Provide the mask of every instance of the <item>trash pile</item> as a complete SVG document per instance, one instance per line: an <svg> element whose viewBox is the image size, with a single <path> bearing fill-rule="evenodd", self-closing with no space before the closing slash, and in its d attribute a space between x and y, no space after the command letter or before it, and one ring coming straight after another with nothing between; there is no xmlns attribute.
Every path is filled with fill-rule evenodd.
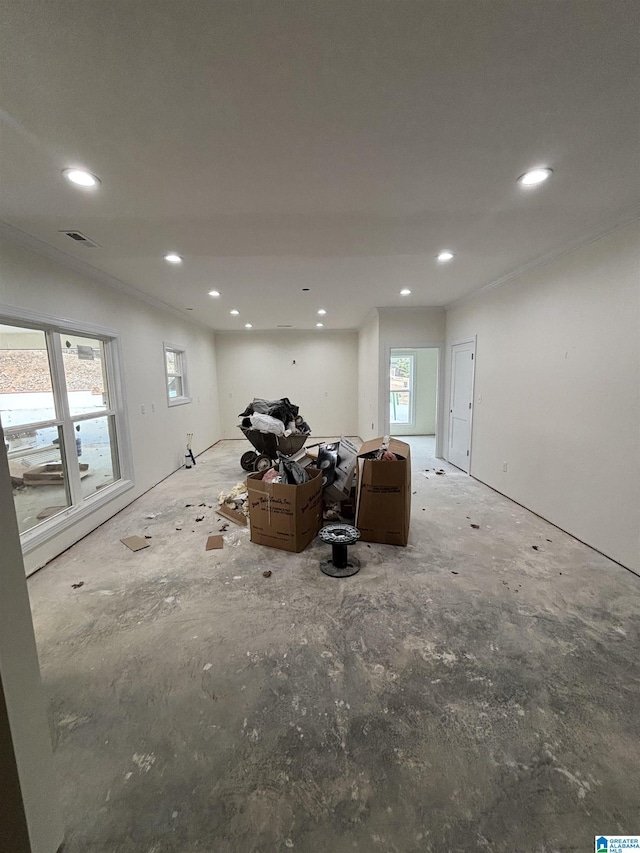
<svg viewBox="0 0 640 853"><path fill-rule="evenodd" d="M247 485L245 481L239 482L229 493L221 492L218 496L218 503L219 507L242 513L245 517L249 517L248 496Z"/></svg>
<svg viewBox="0 0 640 853"><path fill-rule="evenodd" d="M389 450L390 436L385 436L379 448L375 450L360 455L360 458L369 460L388 461L401 461L405 458Z"/></svg>
<svg viewBox="0 0 640 853"><path fill-rule="evenodd" d="M270 401L262 398L255 398L238 417L242 418L241 427L245 429L253 429L286 437L293 434L309 434L311 430L309 425L299 413L299 407L295 405L287 398Z"/></svg>
<svg viewBox="0 0 640 853"><path fill-rule="evenodd" d="M262 479L266 483L281 483L287 485L300 485L306 482L310 479L309 474L304 467L294 460L281 453L278 453L279 462L276 466L266 471Z"/></svg>

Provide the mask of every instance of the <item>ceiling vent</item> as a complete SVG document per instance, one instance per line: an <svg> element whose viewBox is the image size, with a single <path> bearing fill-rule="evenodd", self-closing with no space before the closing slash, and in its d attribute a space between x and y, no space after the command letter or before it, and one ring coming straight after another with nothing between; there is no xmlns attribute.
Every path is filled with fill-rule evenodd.
<svg viewBox="0 0 640 853"><path fill-rule="evenodd" d="M94 248L100 246L96 242L92 240L80 232L76 230L65 230L58 232L67 236L76 242L83 245L88 248Z"/></svg>

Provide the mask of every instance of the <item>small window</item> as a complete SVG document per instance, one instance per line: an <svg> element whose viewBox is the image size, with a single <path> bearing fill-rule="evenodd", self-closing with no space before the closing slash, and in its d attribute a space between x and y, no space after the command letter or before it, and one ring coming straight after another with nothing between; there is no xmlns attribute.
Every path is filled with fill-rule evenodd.
<svg viewBox="0 0 640 853"><path fill-rule="evenodd" d="M165 343L164 346L166 381L167 383L167 397L169 406L179 405L191 402L188 389L186 354L183 348L170 344Z"/></svg>

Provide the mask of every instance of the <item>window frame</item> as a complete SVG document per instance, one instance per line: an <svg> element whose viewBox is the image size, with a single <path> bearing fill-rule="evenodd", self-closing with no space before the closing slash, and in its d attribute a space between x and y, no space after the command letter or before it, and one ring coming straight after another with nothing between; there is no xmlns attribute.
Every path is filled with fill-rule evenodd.
<svg viewBox="0 0 640 853"><path fill-rule="evenodd" d="M120 476L116 482L85 498L82 493L79 467L66 463L71 506L43 521L20 535L24 555L31 552L133 487L134 483L133 464L129 433L120 334L115 330L43 314L12 306L0 306L0 323L44 332L46 340L55 409L55 418L28 425L32 428L57 426L62 434L65 453L71 454L75 448L75 424L95 417L112 417L116 428L115 452ZM60 337L65 334L101 340L103 344L105 376L110 407L79 415L70 414Z"/></svg>
<svg viewBox="0 0 640 853"><path fill-rule="evenodd" d="M189 393L188 368L186 350L184 346L173 344L165 341L163 344L163 355L167 403L169 407L184 405L192 402L192 398ZM169 385L172 378L180 378L182 394L174 397L170 397ZM180 372L170 373L167 361L167 353L172 353L176 356L177 368Z"/></svg>
<svg viewBox="0 0 640 853"><path fill-rule="evenodd" d="M406 350L394 349L390 351L388 380L389 400L389 417L390 427L411 427L415 426L415 395L416 375L417 359L415 350ZM394 391L391 387L391 363L394 358L400 358L409 359L410 363L409 388L402 391ZM396 393L408 393L409 395L409 409L407 422L393 421L391 414L391 394Z"/></svg>

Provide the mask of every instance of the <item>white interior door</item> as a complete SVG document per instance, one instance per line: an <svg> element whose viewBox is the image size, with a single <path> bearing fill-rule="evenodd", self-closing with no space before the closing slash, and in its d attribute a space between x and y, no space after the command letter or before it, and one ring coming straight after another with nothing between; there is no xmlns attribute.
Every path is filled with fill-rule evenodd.
<svg viewBox="0 0 640 853"><path fill-rule="evenodd" d="M470 464L471 425L472 411L475 342L460 343L451 347L451 373L449 438L448 461L469 474Z"/></svg>

